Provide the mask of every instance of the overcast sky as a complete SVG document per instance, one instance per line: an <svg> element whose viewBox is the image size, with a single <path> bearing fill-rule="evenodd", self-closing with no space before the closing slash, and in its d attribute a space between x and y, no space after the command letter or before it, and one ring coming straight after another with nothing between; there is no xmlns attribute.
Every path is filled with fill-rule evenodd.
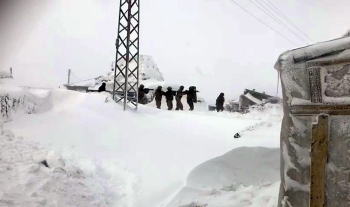
<svg viewBox="0 0 350 207"><path fill-rule="evenodd" d="M235 0L236 2L297 44L292 44L252 17L229 0L141 0L141 25L140 50L141 54L152 55L167 82L188 85L196 85L203 95L209 102L214 100L220 92L225 92L227 98L235 98L242 93L244 88L254 89L276 95L277 73L272 67L281 52L307 45L255 7L249 0ZM79 79L92 78L110 71L110 66L115 57L115 39L117 31L117 24L119 0L0 0L0 71L13 67L15 78L25 85L38 86L57 86L67 82L67 71L70 67ZM350 28L348 14L350 0L269 0L310 37L314 43L339 37ZM80 80L73 76L72 81Z"/></svg>

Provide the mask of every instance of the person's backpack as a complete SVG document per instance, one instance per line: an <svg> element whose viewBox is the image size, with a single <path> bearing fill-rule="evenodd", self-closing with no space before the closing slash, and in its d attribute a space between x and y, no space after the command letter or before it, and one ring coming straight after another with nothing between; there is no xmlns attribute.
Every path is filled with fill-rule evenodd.
<svg viewBox="0 0 350 207"><path fill-rule="evenodd" d="M195 86L190 86L189 89L190 94L194 95L193 96L193 102L196 103L197 103L197 91Z"/></svg>

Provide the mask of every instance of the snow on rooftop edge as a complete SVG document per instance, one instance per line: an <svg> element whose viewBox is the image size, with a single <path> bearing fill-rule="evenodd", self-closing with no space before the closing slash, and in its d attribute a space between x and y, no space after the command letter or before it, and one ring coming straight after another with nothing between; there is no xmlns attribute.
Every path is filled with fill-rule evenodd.
<svg viewBox="0 0 350 207"><path fill-rule="evenodd" d="M339 38L319 43L304 47L286 51L281 54L273 67L277 70L281 70L283 67L283 65L290 64L292 64L299 61L307 60L319 57L326 54L342 50L349 49L350 47L350 38L349 36L346 36Z"/></svg>

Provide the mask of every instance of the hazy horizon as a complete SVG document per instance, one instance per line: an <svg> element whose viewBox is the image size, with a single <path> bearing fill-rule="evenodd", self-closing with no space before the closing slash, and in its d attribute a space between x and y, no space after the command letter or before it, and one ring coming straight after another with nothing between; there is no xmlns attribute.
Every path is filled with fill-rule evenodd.
<svg viewBox="0 0 350 207"><path fill-rule="evenodd" d="M225 92L227 99L235 98L242 93L244 88L254 89L275 95L277 84L277 73L272 66L283 51L307 45L290 32L279 25L255 7L250 1L234 0L297 44L292 44L249 15L230 0L141 0L140 43L140 54L152 55L167 82L188 85L196 85L202 96L211 103L220 92ZM2 30L0 38L0 70L7 70L12 66L15 78L25 85L38 86L58 86L67 82L67 70L72 69L73 73L81 79L86 79L102 75L109 71L115 56L115 39L117 31L119 1L73 0L50 1L40 0L17 1L9 0L1 0L0 5L0 26ZM318 0L289 0L283 1L269 0L310 37L314 43L339 37L348 30L347 23L347 9L350 2L343 0L334 1ZM71 81L79 81L74 75Z"/></svg>

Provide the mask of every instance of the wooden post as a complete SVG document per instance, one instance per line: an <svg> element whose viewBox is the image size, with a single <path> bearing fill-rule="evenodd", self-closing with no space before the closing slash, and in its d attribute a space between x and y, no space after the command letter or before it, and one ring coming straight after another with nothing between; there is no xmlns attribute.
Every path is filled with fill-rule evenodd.
<svg viewBox="0 0 350 207"><path fill-rule="evenodd" d="M311 171L310 169L311 174L310 197L310 207L326 207L326 198L325 200L326 192L325 188L326 176L326 166L328 154L328 115L318 115L318 123L312 126L312 132L311 155Z"/></svg>

